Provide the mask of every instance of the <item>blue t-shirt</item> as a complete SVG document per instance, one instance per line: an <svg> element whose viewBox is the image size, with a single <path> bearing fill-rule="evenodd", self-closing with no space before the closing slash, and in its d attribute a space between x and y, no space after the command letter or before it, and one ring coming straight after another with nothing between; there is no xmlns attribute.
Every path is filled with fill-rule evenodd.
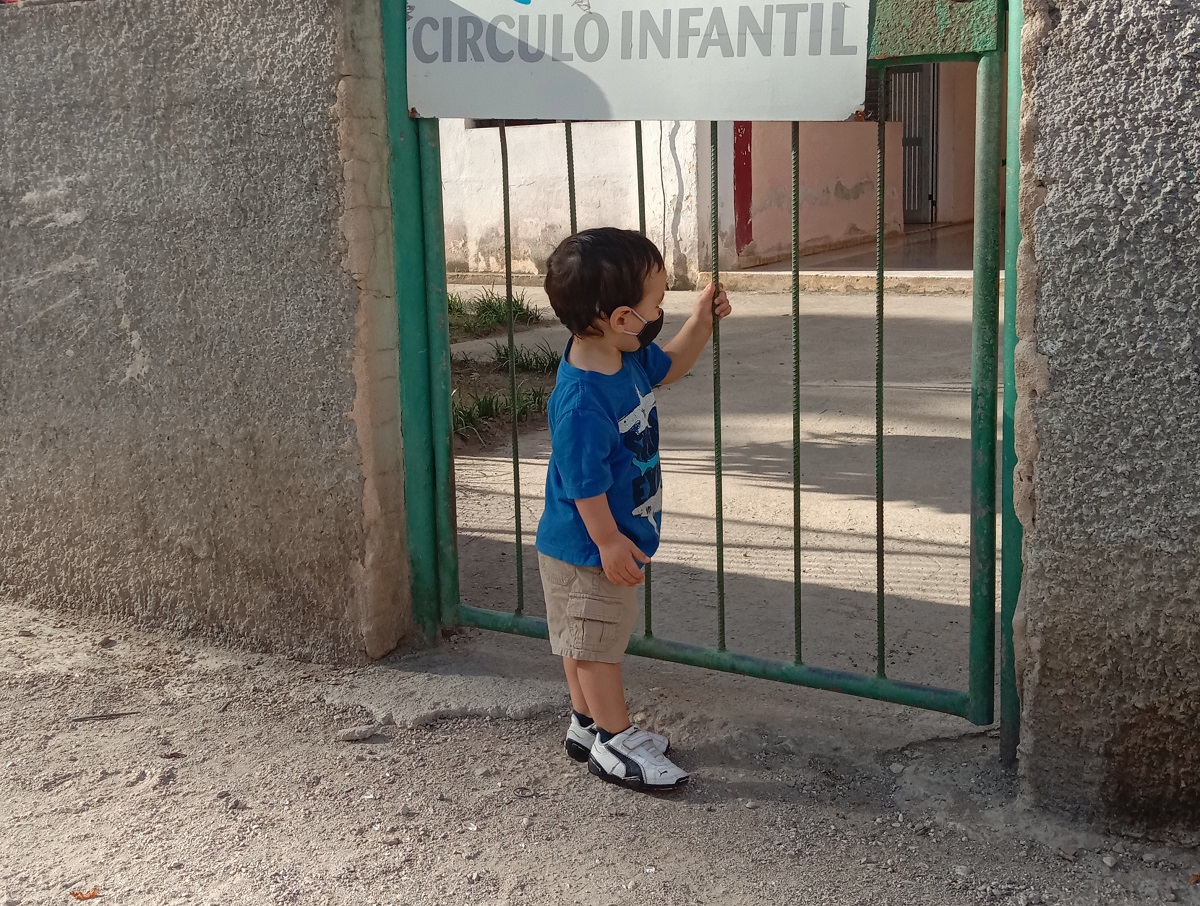
<svg viewBox="0 0 1200 906"><path fill-rule="evenodd" d="M669 372L672 359L655 344L635 353L624 353L621 371L613 375L581 370L567 363L568 343L548 406L551 447L543 515L537 533L537 551L564 562L582 566L602 566L598 547L590 538L574 501L606 494L617 527L648 556L653 556L659 546L662 500L658 420L653 389Z"/></svg>

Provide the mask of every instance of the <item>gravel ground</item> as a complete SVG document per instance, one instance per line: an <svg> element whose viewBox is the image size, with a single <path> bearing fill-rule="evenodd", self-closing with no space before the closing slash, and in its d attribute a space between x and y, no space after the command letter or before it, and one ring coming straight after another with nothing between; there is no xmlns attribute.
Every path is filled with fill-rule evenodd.
<svg viewBox="0 0 1200 906"><path fill-rule="evenodd" d="M641 795L599 783L561 751L566 710L553 662L537 641L463 633L434 652L415 653L369 667L341 669L222 649L106 624L71 621L0 601L0 820L0 904L66 904L95 887L99 903L528 904L1078 904L1200 902L1196 851L1094 834L1027 813L1014 802L1014 780L998 767L995 736L940 717L903 719L901 709L661 664L629 663L642 720L674 734L680 764L695 772L692 785L670 798ZM338 734L361 727L362 741L341 741Z"/></svg>

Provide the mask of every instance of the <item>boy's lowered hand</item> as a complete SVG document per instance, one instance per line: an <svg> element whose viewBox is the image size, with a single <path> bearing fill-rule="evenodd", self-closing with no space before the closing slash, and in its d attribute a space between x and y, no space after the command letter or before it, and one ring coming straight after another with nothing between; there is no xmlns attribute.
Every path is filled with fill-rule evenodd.
<svg viewBox="0 0 1200 906"><path fill-rule="evenodd" d="M598 544L603 569L607 578L616 585L631 587L644 583L644 575L639 565L651 562L649 558L627 537L618 531L608 538Z"/></svg>
<svg viewBox="0 0 1200 906"><path fill-rule="evenodd" d="M602 494L591 498L576 500L576 505L590 537L599 549L603 570L607 578L614 584L631 587L641 584L645 580L639 565L649 563L650 559L626 536L620 532L612 515L606 495Z"/></svg>

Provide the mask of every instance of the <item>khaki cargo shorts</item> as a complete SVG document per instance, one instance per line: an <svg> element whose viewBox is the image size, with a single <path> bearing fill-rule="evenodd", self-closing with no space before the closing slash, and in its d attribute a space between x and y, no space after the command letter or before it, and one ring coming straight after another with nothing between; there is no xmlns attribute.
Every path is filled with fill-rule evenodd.
<svg viewBox="0 0 1200 906"><path fill-rule="evenodd" d="M554 654L579 660L612 663L621 663L640 610L640 587L618 586L609 581L600 568L569 564L539 553L539 566L547 607L547 619L552 650Z"/></svg>

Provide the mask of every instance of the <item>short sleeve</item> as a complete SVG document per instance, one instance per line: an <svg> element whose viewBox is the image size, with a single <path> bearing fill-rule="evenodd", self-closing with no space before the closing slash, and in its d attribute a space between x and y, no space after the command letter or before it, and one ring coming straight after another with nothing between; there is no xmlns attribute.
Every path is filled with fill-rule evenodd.
<svg viewBox="0 0 1200 906"><path fill-rule="evenodd" d="M670 356L661 349L655 342L643 349L631 354L634 359L642 368L653 386L660 384L670 370L672 363Z"/></svg>
<svg viewBox="0 0 1200 906"><path fill-rule="evenodd" d="M597 410L573 408L563 413L551 428L552 455L565 495L573 500L595 497L607 492L613 482L609 459L619 439L616 426L610 418Z"/></svg>

